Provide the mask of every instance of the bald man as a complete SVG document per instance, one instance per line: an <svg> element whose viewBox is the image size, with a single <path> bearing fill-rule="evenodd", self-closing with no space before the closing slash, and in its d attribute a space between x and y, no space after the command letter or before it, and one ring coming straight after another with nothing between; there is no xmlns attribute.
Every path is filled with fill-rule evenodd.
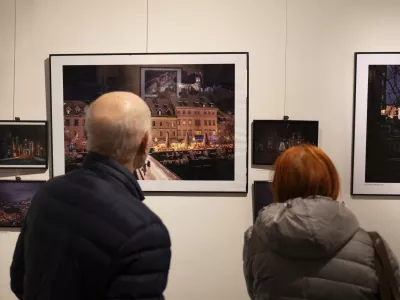
<svg viewBox="0 0 400 300"><path fill-rule="evenodd" d="M133 173L145 163L151 139L151 114L145 102L136 95L125 92L113 92L102 96L92 103L87 112L86 119L86 127L89 153L84 160L83 167L65 175L51 179L37 194L33 200L17 243L11 268L11 287L18 299L31 300L92 300L107 299L111 300L136 299L156 300L163 299L163 292L166 287L171 257L169 233L159 218L143 203L144 197L140 187Z"/></svg>

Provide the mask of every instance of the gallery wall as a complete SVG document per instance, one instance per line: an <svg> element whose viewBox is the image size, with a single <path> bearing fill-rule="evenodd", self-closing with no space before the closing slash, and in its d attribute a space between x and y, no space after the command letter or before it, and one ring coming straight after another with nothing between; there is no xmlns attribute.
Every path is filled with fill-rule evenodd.
<svg viewBox="0 0 400 300"><path fill-rule="evenodd" d="M89 53L246 51L250 52L250 119L279 119L285 114L292 119L320 120L320 145L333 159L339 171L342 182L341 199L352 208L365 228L379 230L385 237L400 257L400 241L396 235L396 226L399 219L400 203L393 198L350 198L353 89L353 53L357 51L400 51L400 40L398 35L400 2L393 0L287 0L252 0L205 0L201 1L183 0L120 0L112 2L105 0L0 0L0 120L14 119L45 120L47 115L48 89L46 59L50 53ZM272 175L269 169L249 168L249 193L247 197L186 195L147 197L146 203L160 215L170 230L173 244L173 254L169 285L166 294L168 299L218 300L233 299L248 299L242 272L241 257L244 231L251 223L251 185L254 180L269 180ZM15 299L9 289L9 267L18 231L2 230L0 234L0 299ZM18 175L25 179L49 179L49 173L1 172L0 177L11 178Z"/></svg>

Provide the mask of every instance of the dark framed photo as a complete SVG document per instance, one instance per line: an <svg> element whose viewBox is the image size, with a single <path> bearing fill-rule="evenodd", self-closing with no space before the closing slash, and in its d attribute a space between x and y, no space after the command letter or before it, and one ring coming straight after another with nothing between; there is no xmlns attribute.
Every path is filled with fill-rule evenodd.
<svg viewBox="0 0 400 300"><path fill-rule="evenodd" d="M253 120L252 153L252 163L255 165L273 165L280 154L292 146L303 144L309 144L318 146L319 122L317 121L289 120Z"/></svg>
<svg viewBox="0 0 400 300"><path fill-rule="evenodd" d="M355 53L355 73L353 131L352 176L351 195L400 195L400 115L399 111L400 105L400 53Z"/></svg>
<svg viewBox="0 0 400 300"><path fill-rule="evenodd" d="M232 192L247 193L248 143L248 53L166 53L144 54L119 54L51 55L51 84L53 167L53 176L64 174L80 166L86 154L85 112L90 103L104 93L115 91L127 91L140 95L150 108L152 120L152 143L149 157L145 164L136 173L144 192L198 192L207 193Z"/></svg>
<svg viewBox="0 0 400 300"><path fill-rule="evenodd" d="M0 121L0 169L46 169L48 166L47 121Z"/></svg>
<svg viewBox="0 0 400 300"><path fill-rule="evenodd" d="M0 227L21 227L31 203L32 199L38 191L43 185L47 181L22 181L0 180Z"/></svg>
<svg viewBox="0 0 400 300"><path fill-rule="evenodd" d="M180 92L179 89L181 82L182 70L179 68L150 68L142 67L140 75L141 89L141 95L142 99L153 97L157 98L161 94L168 92L176 93L178 96Z"/></svg>
<svg viewBox="0 0 400 300"><path fill-rule="evenodd" d="M274 202L273 198L272 187L272 181L254 181L253 188L252 207L253 215L253 222L254 224L256 220L260 211L265 207L273 203Z"/></svg>

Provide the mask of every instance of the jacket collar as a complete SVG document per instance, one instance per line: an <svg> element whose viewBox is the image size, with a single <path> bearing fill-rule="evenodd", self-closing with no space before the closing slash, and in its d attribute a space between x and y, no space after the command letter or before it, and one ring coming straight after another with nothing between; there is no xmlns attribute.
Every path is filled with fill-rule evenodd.
<svg viewBox="0 0 400 300"><path fill-rule="evenodd" d="M124 185L129 191L132 195L141 201L145 199L141 188L137 180L137 176L129 172L129 170L122 165L116 161L108 157L90 151L83 161L83 167L86 169L90 169L97 173L101 173L107 177L116 181Z"/></svg>

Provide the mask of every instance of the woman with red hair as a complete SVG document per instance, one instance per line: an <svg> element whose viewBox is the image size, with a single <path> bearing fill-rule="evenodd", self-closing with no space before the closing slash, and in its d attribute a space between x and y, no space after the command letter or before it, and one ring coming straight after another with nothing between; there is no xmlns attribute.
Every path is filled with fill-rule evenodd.
<svg viewBox="0 0 400 300"><path fill-rule="evenodd" d="M249 294L252 300L277 299L349 299L353 300L378 299L378 279L375 267L374 247L369 234L360 227L356 217L342 202L337 201L340 188L339 177L334 165L328 156L319 148L309 145L301 145L290 148L279 156L275 164L275 173L273 183L273 194L276 202L261 210L255 224L245 233L244 258L244 271ZM387 246L395 274L399 283L399 267L395 257Z"/></svg>

